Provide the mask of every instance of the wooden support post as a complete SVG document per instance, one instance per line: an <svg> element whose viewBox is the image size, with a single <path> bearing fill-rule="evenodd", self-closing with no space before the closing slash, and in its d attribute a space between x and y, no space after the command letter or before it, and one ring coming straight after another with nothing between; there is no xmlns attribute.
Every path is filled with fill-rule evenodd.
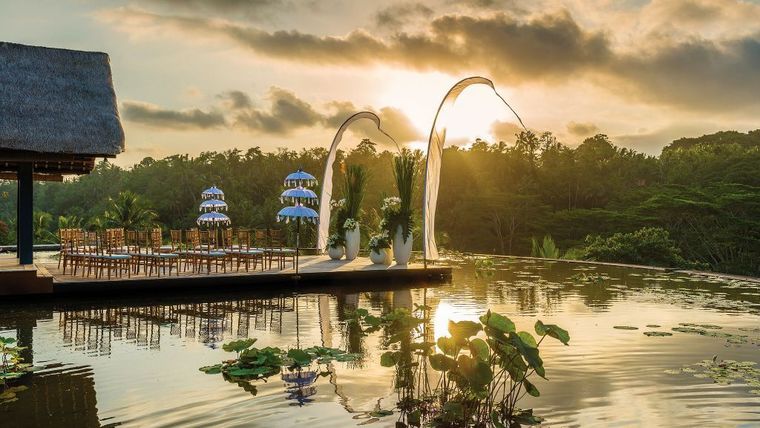
<svg viewBox="0 0 760 428"><path fill-rule="evenodd" d="M34 236L33 227L33 163L20 163L18 167L18 179L17 183L18 187L17 212L17 254L20 264L27 265L33 263L33 240Z"/></svg>

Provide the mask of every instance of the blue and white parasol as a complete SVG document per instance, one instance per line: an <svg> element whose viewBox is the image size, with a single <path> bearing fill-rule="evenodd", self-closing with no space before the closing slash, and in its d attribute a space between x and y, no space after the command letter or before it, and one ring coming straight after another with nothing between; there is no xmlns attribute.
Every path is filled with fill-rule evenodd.
<svg viewBox="0 0 760 428"><path fill-rule="evenodd" d="M318 224L319 214L313 209L300 205L299 205L282 208L277 215L277 221L284 221L288 224L291 220L304 219L302 220Z"/></svg>
<svg viewBox="0 0 760 428"><path fill-rule="evenodd" d="M200 205L199 210L208 212L209 211L225 210L229 207L225 201L218 199L208 199L203 201Z"/></svg>
<svg viewBox="0 0 760 428"><path fill-rule="evenodd" d="M304 203L312 204L316 204L318 197L313 191L309 190L306 186L316 185L317 181L314 176L300 169L288 175L285 180L285 186L294 186L284 191L281 195L281 201L288 201L293 203L293 206L282 208L277 215L277 221L284 221L287 223L294 219L297 223L296 236L296 257L295 266L296 274L298 276L300 236L300 226L302 220L316 224L319 222L319 214L314 210L304 206Z"/></svg>
<svg viewBox="0 0 760 428"><path fill-rule="evenodd" d="M285 179L285 187L308 187L313 186L317 184L317 179L312 175L308 173L303 171L302 169L298 169L297 171L288 175Z"/></svg>
<svg viewBox="0 0 760 428"><path fill-rule="evenodd" d="M215 185L207 189L202 192L202 199L215 199L224 200L224 193L221 189L217 188Z"/></svg>
<svg viewBox="0 0 760 428"><path fill-rule="evenodd" d="M230 218L226 215L215 211L204 213L197 218L197 224L199 225L203 224L210 225L215 227L219 225L229 225L231 222Z"/></svg>
<svg viewBox="0 0 760 428"><path fill-rule="evenodd" d="M317 199L317 195L312 190L304 188L299 186L299 187L288 189L282 192L280 199L283 203L287 201L295 204L300 202L306 204L316 204Z"/></svg>

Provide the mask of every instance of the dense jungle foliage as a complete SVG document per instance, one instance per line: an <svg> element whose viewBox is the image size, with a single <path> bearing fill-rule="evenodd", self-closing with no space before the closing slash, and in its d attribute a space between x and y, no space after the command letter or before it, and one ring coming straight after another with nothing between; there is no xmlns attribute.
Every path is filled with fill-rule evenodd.
<svg viewBox="0 0 760 428"><path fill-rule="evenodd" d="M760 275L760 129L746 133L727 131L695 138L682 138L665 147L658 158L615 146L605 134L595 135L572 149L549 134L520 133L514 143L477 141L468 148L453 147L445 148L436 226L439 245L454 250L530 256L534 240L550 234L561 257L629 261L708 268L723 272ZM166 229L193 227L202 190L213 184L224 189L235 227L282 227L275 222L284 176L300 167L321 178L327 151L319 147L298 152L283 149L269 153L253 147L247 151L207 152L195 157L176 155L161 159L147 158L128 170L102 161L91 174L61 183L35 183L35 234L38 242L55 241L55 231L60 225L94 228L124 225L143 227L155 222ZM361 220L365 239L378 228L382 198L394 195L391 151L380 151L370 140L364 140L351 150L339 153L335 168L335 191L338 195L345 165L362 164L370 172ZM0 243L14 243L16 183L3 181L0 185ZM423 180L417 181L415 214L420 215ZM424 178L424 159L420 153L418 169ZM415 246L420 244L418 219ZM313 227L309 239L315 240Z"/></svg>

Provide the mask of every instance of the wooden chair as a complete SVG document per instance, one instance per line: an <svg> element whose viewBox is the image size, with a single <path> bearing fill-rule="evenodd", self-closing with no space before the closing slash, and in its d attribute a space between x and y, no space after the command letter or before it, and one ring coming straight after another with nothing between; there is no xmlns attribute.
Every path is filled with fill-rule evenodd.
<svg viewBox="0 0 760 428"><path fill-rule="evenodd" d="M246 272L248 272L252 261L254 271L259 260L261 260L261 270L264 271L264 250L251 248L251 232L247 230L239 230L237 236L238 244L229 250L227 250L231 257L231 261L236 263L236 270L239 271L242 263L245 267Z"/></svg>
<svg viewBox="0 0 760 428"><path fill-rule="evenodd" d="M160 228L155 228L150 231L150 246L149 251L145 256L149 269L146 275L152 276L154 268L158 277L160 277L162 272L166 274L167 270L170 276L173 267L178 275L180 270L179 261L179 254L165 251L165 246L163 244L162 232Z"/></svg>
<svg viewBox="0 0 760 428"><path fill-rule="evenodd" d="M67 264L69 261L68 252L69 254L72 238L72 229L59 229L58 234L60 248L59 249L58 265L58 269L61 269L61 265L63 265L63 273L65 274Z"/></svg>
<svg viewBox="0 0 760 428"><path fill-rule="evenodd" d="M212 265L218 273L220 266L226 272L227 253L212 247L212 244L208 237L208 232L205 232L206 241L204 246L202 239L204 231L198 231L196 228L188 239L192 249L187 252L192 264L194 272L200 272L204 266L208 274L210 274Z"/></svg>
<svg viewBox="0 0 760 428"><path fill-rule="evenodd" d="M255 249L263 251L264 255L264 260L262 260L262 263L267 263L267 269L271 269L273 255L271 251L270 244L270 239L269 234L267 229L254 229Z"/></svg>
<svg viewBox="0 0 760 428"><path fill-rule="evenodd" d="M271 257L276 259L278 264L278 269L283 269L286 265L286 264L289 259L293 267L295 267L296 250L293 248L288 248L284 246L284 240L283 231L279 229L270 229L270 251ZM270 257L270 268L272 259Z"/></svg>

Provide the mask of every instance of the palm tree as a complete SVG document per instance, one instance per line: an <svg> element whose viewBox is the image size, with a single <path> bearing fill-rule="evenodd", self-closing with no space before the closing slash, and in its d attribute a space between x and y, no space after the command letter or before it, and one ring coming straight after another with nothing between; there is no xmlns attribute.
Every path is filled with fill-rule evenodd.
<svg viewBox="0 0 760 428"><path fill-rule="evenodd" d="M133 230L154 227L158 216L156 212L146 207L141 197L130 191L124 191L119 193L116 199L109 198L109 206L106 210L103 216L106 224L110 227L115 227Z"/></svg>
<svg viewBox="0 0 760 428"><path fill-rule="evenodd" d="M83 223L81 218L75 215L61 215L58 219L58 229L76 229L81 228Z"/></svg>
<svg viewBox="0 0 760 428"><path fill-rule="evenodd" d="M49 230L53 218L50 213L41 211L36 211L33 213L34 229L34 241L38 243L48 243L55 242L55 234Z"/></svg>

